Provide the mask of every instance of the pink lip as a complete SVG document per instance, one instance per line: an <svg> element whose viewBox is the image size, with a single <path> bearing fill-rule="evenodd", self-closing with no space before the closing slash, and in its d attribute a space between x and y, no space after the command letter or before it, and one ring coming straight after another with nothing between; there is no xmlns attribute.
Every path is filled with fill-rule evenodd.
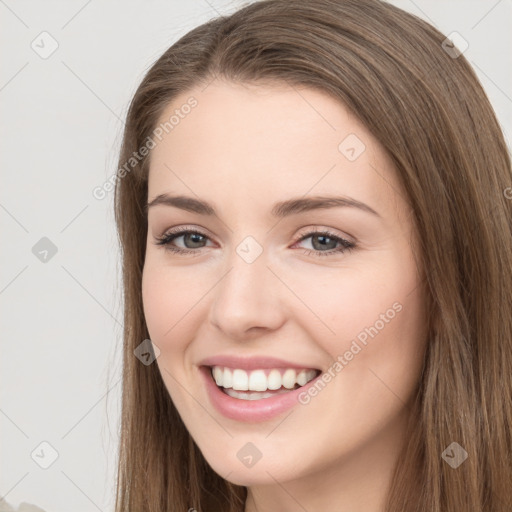
<svg viewBox="0 0 512 512"><path fill-rule="evenodd" d="M302 369L316 369L313 367L302 365L280 359L269 357L245 357L225 355L218 355L202 360L199 364L199 366L221 366L236 369L253 370L271 368L289 368L301 370Z"/></svg>
<svg viewBox="0 0 512 512"><path fill-rule="evenodd" d="M212 404L223 416L237 421L250 423L266 421L271 419L293 407L294 405L298 405L298 395L306 390L316 382L317 379L321 377L321 373L314 379L305 385L295 390L279 394L272 397L258 400L244 400L231 397L222 391L216 384L211 374L211 370L209 366L201 366L199 369L206 386L208 395ZM238 364L234 368L245 368ZM228 365L223 361L219 366ZM261 368L261 365L253 368ZM273 360L273 365L277 360ZM285 367L295 367L293 365Z"/></svg>

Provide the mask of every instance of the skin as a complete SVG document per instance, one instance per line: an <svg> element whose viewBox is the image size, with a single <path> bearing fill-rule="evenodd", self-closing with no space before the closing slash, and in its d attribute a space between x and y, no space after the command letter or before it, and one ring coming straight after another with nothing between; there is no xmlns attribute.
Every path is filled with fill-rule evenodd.
<svg viewBox="0 0 512 512"><path fill-rule="evenodd" d="M148 202L163 193L192 196L210 202L219 215L210 217L164 205L149 207L147 248L143 277L144 312L152 342L161 350L157 362L168 391L187 428L211 467L228 481L249 487L246 512L271 510L296 511L376 512L382 510L390 475L403 439L409 401L418 385L425 349L425 308L422 276L411 249L416 237L410 210L392 164L375 137L339 102L319 90L278 85L244 85L216 80L205 88L195 88L177 97L161 116L163 122L193 94L199 104L152 149L148 188ZM402 309L355 355L307 405L299 404L271 420L251 424L222 417L211 404L197 369L200 359L219 354L268 355L328 371L337 357L346 353L354 339L397 302ZM380 217L352 207L339 207L296 214L279 220L270 214L274 202L304 196L343 195L362 201L379 213ZM207 238L177 237L172 245L198 253L177 255L154 243L156 238L179 226L200 230ZM314 235L300 241L303 234L323 229L357 244L350 252L316 255L342 245L329 240L325 249ZM264 251L249 265L235 250L246 236L252 236ZM352 162L337 147L350 134L356 134L367 149ZM263 454L256 464L248 469L237 457L237 452L249 441Z"/></svg>

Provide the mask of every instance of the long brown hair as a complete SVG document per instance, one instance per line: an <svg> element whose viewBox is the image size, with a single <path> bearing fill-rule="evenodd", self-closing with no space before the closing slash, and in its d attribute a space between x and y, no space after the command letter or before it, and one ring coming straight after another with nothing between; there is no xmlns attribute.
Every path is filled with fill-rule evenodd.
<svg viewBox="0 0 512 512"><path fill-rule="evenodd" d="M134 357L134 350L148 335L142 307L141 279L144 262L147 230L146 205L149 156L130 160L149 140L164 109L177 95L219 77L239 83L285 83L316 88L339 100L364 123L390 155L412 208L420 242L417 256L425 275L428 304L429 341L417 396L410 412L410 429L389 490L387 512L434 512L500 512L512 510L512 171L506 144L492 108L476 76L463 55L457 56L442 43L447 37L422 20L380 0L262 0L197 27L173 44L148 71L130 104L120 157L115 194L115 214L122 251L124 295L124 340L122 409L116 506L116 512L220 511L243 512L247 489L227 482L213 471L186 430L168 394L156 364L145 366ZM468 453L468 458L454 470L441 455L455 441Z"/></svg>

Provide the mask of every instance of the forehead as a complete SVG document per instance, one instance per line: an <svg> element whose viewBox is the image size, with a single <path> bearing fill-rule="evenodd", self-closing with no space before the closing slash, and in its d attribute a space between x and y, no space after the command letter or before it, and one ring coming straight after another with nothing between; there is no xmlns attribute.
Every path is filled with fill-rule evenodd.
<svg viewBox="0 0 512 512"><path fill-rule="evenodd" d="M335 192L353 196L365 202L377 204L398 200L393 195L399 187L391 162L383 149L363 124L340 103L324 92L309 88L283 85L262 86L215 81L205 88L195 88L180 95L163 111L158 124L168 128L151 152L148 199L165 192L195 194L221 204L227 201L246 205L251 202L264 208L266 204L291 196L331 194ZM191 97L195 102L194 108L185 108ZM168 121L174 116L172 126Z"/></svg>

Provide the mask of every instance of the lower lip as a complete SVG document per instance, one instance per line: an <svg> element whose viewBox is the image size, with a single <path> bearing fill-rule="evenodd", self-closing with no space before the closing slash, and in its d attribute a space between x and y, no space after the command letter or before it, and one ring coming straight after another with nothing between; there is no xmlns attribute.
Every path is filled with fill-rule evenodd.
<svg viewBox="0 0 512 512"><path fill-rule="evenodd" d="M200 371L204 379L209 397L213 405L223 416L237 421L246 422L260 422L269 420L288 410L299 403L298 398L299 394L307 390L309 386L313 385L320 375L300 388L285 393L281 393L272 397L256 400L244 400L231 397L222 391L216 384L211 374L211 370L209 367L201 366Z"/></svg>

